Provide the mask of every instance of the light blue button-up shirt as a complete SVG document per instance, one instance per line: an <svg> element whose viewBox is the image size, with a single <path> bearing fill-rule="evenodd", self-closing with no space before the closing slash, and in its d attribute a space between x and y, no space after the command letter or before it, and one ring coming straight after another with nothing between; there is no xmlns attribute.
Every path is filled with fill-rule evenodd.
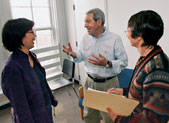
<svg viewBox="0 0 169 123"><path fill-rule="evenodd" d="M79 62L84 61L85 63L85 70L86 72L94 77L103 78L114 76L121 72L121 70L125 68L128 64L128 58L124 47L121 39L119 36L105 29L105 32L98 38L96 38L88 34L85 35L79 45L78 50L76 53L77 54L77 58L73 60L76 62ZM97 56L99 55L99 53L103 55L106 59L112 62L112 68L110 67L100 66L92 64L88 62L88 58L93 58L91 55L93 54Z"/></svg>

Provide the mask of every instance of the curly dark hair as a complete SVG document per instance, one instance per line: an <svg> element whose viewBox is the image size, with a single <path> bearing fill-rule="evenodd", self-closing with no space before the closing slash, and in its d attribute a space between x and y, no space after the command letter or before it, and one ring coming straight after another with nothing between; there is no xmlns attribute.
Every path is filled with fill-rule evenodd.
<svg viewBox="0 0 169 123"><path fill-rule="evenodd" d="M17 19L12 19L7 21L4 26L2 32L2 41L3 45L7 50L11 52L19 48L21 48L21 45L23 45L22 40L26 33L27 32L32 29L33 25L34 27L34 22L25 18L19 18Z"/></svg>

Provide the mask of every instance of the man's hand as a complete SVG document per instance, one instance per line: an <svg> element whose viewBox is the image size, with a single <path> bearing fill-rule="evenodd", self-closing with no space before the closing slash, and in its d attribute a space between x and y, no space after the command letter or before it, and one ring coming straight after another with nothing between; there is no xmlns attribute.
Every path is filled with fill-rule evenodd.
<svg viewBox="0 0 169 123"><path fill-rule="evenodd" d="M121 88L112 88L108 90L108 93L111 94L123 95L123 89Z"/></svg>
<svg viewBox="0 0 169 123"><path fill-rule="evenodd" d="M93 58L88 58L88 62L89 62L96 65L101 66L106 66L107 64L107 60L103 55L99 54L99 57L98 57L93 54L92 53L92 57L95 57Z"/></svg>
<svg viewBox="0 0 169 123"><path fill-rule="evenodd" d="M70 42L68 42L68 47L65 47L63 44L63 51L69 55L75 58L77 57L75 51L74 53L70 44Z"/></svg>

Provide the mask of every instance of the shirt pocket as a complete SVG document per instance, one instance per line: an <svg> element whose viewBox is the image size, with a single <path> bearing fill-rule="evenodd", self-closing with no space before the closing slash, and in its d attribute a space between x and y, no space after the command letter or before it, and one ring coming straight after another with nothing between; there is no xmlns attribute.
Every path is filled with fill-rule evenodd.
<svg viewBox="0 0 169 123"><path fill-rule="evenodd" d="M95 49L91 47L93 46L86 44L83 48L83 57L84 55L85 59L92 58L92 56L90 55L94 54L93 50Z"/></svg>
<svg viewBox="0 0 169 123"><path fill-rule="evenodd" d="M112 48L104 47L103 47L100 53L101 54L107 59L110 60L112 60L113 56L113 49Z"/></svg>

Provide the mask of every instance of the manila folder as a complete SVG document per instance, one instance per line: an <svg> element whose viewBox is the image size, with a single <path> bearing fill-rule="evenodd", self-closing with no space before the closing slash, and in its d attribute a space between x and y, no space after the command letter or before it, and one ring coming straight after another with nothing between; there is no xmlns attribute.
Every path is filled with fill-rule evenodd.
<svg viewBox="0 0 169 123"><path fill-rule="evenodd" d="M106 108L108 107L112 108L112 109L117 115L126 116L130 115L135 108L139 103L138 101L129 99L125 97L120 95L110 94L109 94L105 92L94 90L86 90L84 96L83 105L87 107L99 110L106 112L107 112Z"/></svg>

